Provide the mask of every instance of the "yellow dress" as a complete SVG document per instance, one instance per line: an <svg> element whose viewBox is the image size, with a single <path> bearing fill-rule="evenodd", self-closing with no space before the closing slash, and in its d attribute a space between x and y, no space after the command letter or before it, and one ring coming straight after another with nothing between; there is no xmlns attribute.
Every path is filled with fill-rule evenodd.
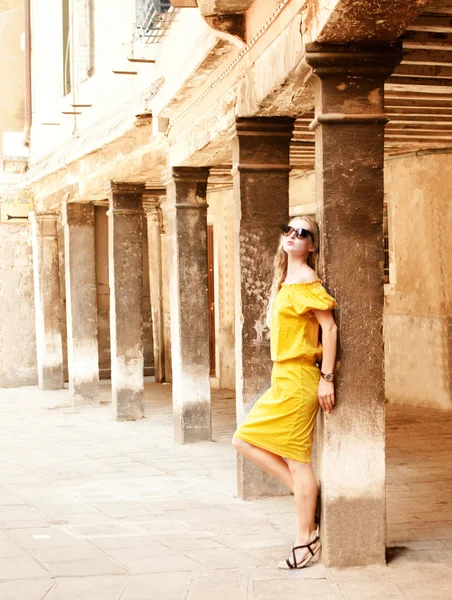
<svg viewBox="0 0 452 600"><path fill-rule="evenodd" d="M254 405L235 433L236 437L285 458L307 463L311 462L313 430L319 406L318 399L318 387L320 371L316 364L321 359L322 349L319 340L319 325L313 310L332 310L336 305L335 300L324 289L320 280L295 284L283 284L275 299L271 322L271 357L274 362L271 378L271 387Z"/></svg>

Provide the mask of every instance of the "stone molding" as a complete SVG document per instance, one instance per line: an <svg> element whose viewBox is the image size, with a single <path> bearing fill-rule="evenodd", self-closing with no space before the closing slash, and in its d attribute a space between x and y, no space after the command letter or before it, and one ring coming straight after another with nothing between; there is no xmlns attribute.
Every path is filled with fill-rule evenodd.
<svg viewBox="0 0 452 600"><path fill-rule="evenodd" d="M392 42L390 43L368 43L343 45L312 43L306 44L306 61L312 68L314 73L320 77L336 75L349 75L356 78L360 76L380 78L386 79L393 71L402 58L402 42Z"/></svg>
<svg viewBox="0 0 452 600"><path fill-rule="evenodd" d="M294 119L290 117L264 117L246 118L238 117L236 121L235 127L230 130L231 139L236 138L242 146L250 145L251 151L240 151L239 160L235 162L232 171L232 175L238 172L290 172L291 170L288 144L293 136ZM256 143L256 138L261 138L263 146L267 147L273 143L278 149L287 145L286 152L265 153L262 157L255 151ZM281 158L285 158L287 162L281 162Z"/></svg>

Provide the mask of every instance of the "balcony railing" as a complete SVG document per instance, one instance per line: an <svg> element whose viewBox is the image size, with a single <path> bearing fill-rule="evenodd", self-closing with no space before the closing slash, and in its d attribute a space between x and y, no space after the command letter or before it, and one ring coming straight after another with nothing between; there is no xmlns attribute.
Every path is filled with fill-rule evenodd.
<svg viewBox="0 0 452 600"><path fill-rule="evenodd" d="M158 43L164 35L166 35L168 29L175 16L175 10L172 6L170 1L160 0L137 0L137 32L140 39L146 43Z"/></svg>

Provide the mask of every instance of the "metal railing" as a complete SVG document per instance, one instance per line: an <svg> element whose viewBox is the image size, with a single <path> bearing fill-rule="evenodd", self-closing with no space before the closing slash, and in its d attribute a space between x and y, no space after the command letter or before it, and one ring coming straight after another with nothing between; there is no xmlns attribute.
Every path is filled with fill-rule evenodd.
<svg viewBox="0 0 452 600"><path fill-rule="evenodd" d="M166 34L169 27L174 18L175 11L169 0L137 0L137 33L141 40L147 43L158 43L161 39Z"/></svg>

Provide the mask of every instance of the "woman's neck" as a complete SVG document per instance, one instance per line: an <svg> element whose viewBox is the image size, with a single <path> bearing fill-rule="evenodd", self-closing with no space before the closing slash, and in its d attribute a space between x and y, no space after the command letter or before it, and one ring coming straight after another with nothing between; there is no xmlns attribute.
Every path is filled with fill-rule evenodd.
<svg viewBox="0 0 452 600"><path fill-rule="evenodd" d="M294 257L288 254L288 263L286 279L296 279L303 270L307 268L307 260L302 257L298 256L299 257Z"/></svg>

